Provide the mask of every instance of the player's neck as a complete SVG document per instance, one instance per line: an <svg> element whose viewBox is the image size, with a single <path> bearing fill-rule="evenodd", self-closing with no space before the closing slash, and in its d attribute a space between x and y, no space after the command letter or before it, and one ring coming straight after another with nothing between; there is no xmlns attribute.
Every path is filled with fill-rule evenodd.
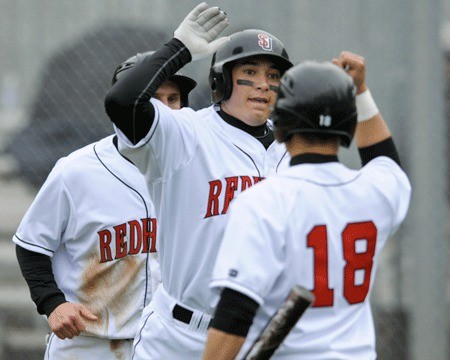
<svg viewBox="0 0 450 360"><path fill-rule="evenodd" d="M339 143L337 141L333 140L321 142L312 142L308 141L296 136L294 136L291 140L286 143L286 147L291 156L292 157L304 154L334 155L337 155L339 147Z"/></svg>

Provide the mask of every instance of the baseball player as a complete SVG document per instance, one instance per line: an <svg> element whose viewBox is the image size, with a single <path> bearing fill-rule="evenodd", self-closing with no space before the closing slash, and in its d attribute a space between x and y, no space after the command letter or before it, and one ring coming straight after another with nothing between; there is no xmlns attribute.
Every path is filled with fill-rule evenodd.
<svg viewBox="0 0 450 360"><path fill-rule="evenodd" d="M241 358L283 301L295 283L312 290L316 298L312 308L308 309L274 355L276 359L306 359L310 360L341 359L376 359L375 336L369 300L380 254L386 242L405 218L409 205L411 189L407 176L401 168L399 158L391 134L365 84L365 59L350 52L344 52L332 63L304 62L288 70L282 79L273 119L276 139L285 143L291 155L290 168L271 177L241 195L231 206L229 220L214 270L211 285L215 290L223 289L209 332L204 358L217 360ZM340 163L337 156L339 145L349 147L357 125L356 139L363 165L360 170L352 170Z"/></svg>
<svg viewBox="0 0 450 360"><path fill-rule="evenodd" d="M281 76L292 65L283 44L274 36L262 30L246 30L227 37L216 38L229 22L221 9L202 3L195 8L178 27L172 39L128 73L126 78L114 84L105 100L106 111L118 130L120 151L135 163L145 175L156 210L159 227L159 254L162 282L151 302L144 310L135 340L135 359L200 359L205 345L207 329L211 318L213 294L208 288L214 259L220 244L230 202L235 196L278 169L288 165L289 156L284 145L275 143L269 117ZM210 71L210 83L214 105L196 112L188 108L172 111L151 97L161 82L191 60L213 53Z"/></svg>
<svg viewBox="0 0 450 360"><path fill-rule="evenodd" d="M82 148L59 160L49 175L23 219L13 239L16 244L17 257L23 274L29 286L31 295L39 313L46 315L52 332L47 342L45 359L116 359L131 359L133 339L142 310L149 302L160 281L159 265L156 256L156 235L157 227L154 208L143 176L135 166L118 152L116 136L111 135L97 142ZM175 75L160 86L156 93L167 106L176 109L187 104L187 96L196 84L191 78ZM113 78L113 84L130 68L141 60L146 54L139 54L118 67Z"/></svg>

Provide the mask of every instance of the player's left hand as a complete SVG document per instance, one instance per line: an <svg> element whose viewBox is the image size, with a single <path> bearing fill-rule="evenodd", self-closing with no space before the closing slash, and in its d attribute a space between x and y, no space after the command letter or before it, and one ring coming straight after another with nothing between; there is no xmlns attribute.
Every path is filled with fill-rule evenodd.
<svg viewBox="0 0 450 360"><path fill-rule="evenodd" d="M334 64L344 69L352 77L357 88L357 94L363 93L367 88L365 80L366 80L366 63L365 58L361 56L348 51L342 51L339 57L332 60Z"/></svg>
<svg viewBox="0 0 450 360"><path fill-rule="evenodd" d="M58 338L63 339L67 338L71 339L76 336L80 335L80 333L86 329L86 324L85 320L95 321L99 319L94 314L81 304L77 304L68 302L65 302L54 309L48 318L48 322L51 330Z"/></svg>
<svg viewBox="0 0 450 360"><path fill-rule="evenodd" d="M211 7L203 2L195 7L186 17L175 31L174 36L184 44L191 54L193 61L213 53L226 42L229 41L229 37L216 38L228 25L228 20L225 13L217 7Z"/></svg>

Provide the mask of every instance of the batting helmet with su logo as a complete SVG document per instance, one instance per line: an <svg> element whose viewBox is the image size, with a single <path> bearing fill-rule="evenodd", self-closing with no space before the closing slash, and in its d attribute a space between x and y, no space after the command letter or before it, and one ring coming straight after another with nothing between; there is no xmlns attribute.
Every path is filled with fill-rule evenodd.
<svg viewBox="0 0 450 360"><path fill-rule="evenodd" d="M283 44L279 39L267 32L255 29L247 29L230 35L230 41L214 53L210 69L209 80L211 91L212 102L217 103L227 99L231 96L232 88L231 69L234 61L253 56L262 56L270 58L280 70L282 74L293 65Z"/></svg>

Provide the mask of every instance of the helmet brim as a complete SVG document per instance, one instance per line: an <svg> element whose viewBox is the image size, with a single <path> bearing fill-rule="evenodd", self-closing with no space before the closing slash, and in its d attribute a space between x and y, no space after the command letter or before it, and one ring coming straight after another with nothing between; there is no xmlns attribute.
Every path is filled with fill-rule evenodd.
<svg viewBox="0 0 450 360"><path fill-rule="evenodd" d="M186 76L182 75L175 74L175 75L170 76L168 80L172 81L177 84L180 89L180 92L186 95L186 96L197 86L197 82L191 78Z"/></svg>

